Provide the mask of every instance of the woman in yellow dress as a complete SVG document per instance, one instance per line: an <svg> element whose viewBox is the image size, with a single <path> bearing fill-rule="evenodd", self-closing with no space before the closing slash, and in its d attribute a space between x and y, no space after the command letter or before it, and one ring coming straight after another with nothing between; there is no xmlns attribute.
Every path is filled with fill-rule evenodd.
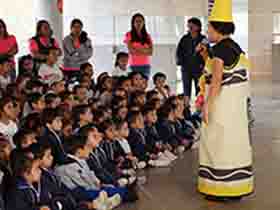
<svg viewBox="0 0 280 210"><path fill-rule="evenodd" d="M204 121L202 129L201 143L199 150L199 158L200 164L199 169L198 188L199 192L205 195L209 199L221 200L230 199L239 199L252 193L254 189L254 178L252 164L252 149L249 138L247 107L247 102L249 95L249 72L248 74L249 63L244 53L238 44L229 37L234 33L235 29L232 16L232 0L216 0L211 14L209 18L208 31L208 37L210 42L215 44L208 53L206 49L201 44L198 49L206 61L206 70L205 79L206 83L204 105L202 110Z"/></svg>

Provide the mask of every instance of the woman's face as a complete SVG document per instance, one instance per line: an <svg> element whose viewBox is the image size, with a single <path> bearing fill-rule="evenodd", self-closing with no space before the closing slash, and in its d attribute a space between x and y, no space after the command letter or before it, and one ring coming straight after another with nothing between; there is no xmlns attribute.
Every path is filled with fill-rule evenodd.
<svg viewBox="0 0 280 210"><path fill-rule="evenodd" d="M80 24L76 23L71 27L71 33L75 36L79 36L80 35L82 30L82 26Z"/></svg>
<svg viewBox="0 0 280 210"><path fill-rule="evenodd" d="M208 25L207 35L208 33L208 38L211 43L217 43L219 39L220 35L214 28L211 24L210 22Z"/></svg>
<svg viewBox="0 0 280 210"><path fill-rule="evenodd" d="M50 27L47 23L43 23L41 26L40 31L40 35L42 36L49 37L51 35L51 31Z"/></svg>
<svg viewBox="0 0 280 210"><path fill-rule="evenodd" d="M137 31L141 31L143 28L145 23L143 18L139 16L137 17L136 17L133 24L135 28Z"/></svg>

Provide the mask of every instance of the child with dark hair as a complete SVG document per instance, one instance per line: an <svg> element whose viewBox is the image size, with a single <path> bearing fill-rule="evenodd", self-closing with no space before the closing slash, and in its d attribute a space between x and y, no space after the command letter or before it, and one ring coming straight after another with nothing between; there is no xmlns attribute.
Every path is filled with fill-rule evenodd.
<svg viewBox="0 0 280 210"><path fill-rule="evenodd" d="M84 202L79 200L79 196L71 192L60 180L54 173L51 168L53 164L53 158L52 153L51 146L47 144L36 144L31 146L30 150L34 158L40 161L40 168L42 172L40 182L41 187L41 191L45 194L51 195L51 200L53 201L49 201L54 208L59 207L59 209L72 210L93 209L99 205L98 200L91 202Z"/></svg>
<svg viewBox="0 0 280 210"><path fill-rule="evenodd" d="M19 129L15 134L13 138L13 141L16 146L16 148L21 150L24 149L28 148L31 145L38 142L37 141L36 137L37 137L36 131L29 129Z"/></svg>
<svg viewBox="0 0 280 210"><path fill-rule="evenodd" d="M42 122L45 126L43 133L43 134L40 138L40 142L44 144L48 144L51 146L54 159L54 166L63 164L68 163L69 159L65 151L63 146L61 137L59 135L60 130L61 132L62 126L62 119L61 114L58 109L54 109L48 108L43 111L42 116Z"/></svg>
<svg viewBox="0 0 280 210"><path fill-rule="evenodd" d="M57 95L59 95L64 92L66 88L65 87L66 83L65 80L61 79L60 79L53 81L50 85L50 92L52 92Z"/></svg>
<svg viewBox="0 0 280 210"><path fill-rule="evenodd" d="M19 76L24 75L22 74L27 74L35 77L36 75L34 69L35 71L34 67L35 67L33 59L31 55L29 54L27 55L25 55L19 58L18 63L19 72Z"/></svg>
<svg viewBox="0 0 280 210"><path fill-rule="evenodd" d="M131 93L132 89L132 85L131 78L129 77L123 76L119 78L119 83L118 81L119 85L118 86L126 91L128 95Z"/></svg>
<svg viewBox="0 0 280 210"><path fill-rule="evenodd" d="M55 208L51 208L51 203L49 203L50 199L50 195L44 194L41 190L41 186L40 182L41 176L40 161L35 159L31 156L26 154L19 154L15 161L13 168L13 172L15 180L14 187L10 188L7 194L7 200L6 204L7 210L52 210Z"/></svg>
<svg viewBox="0 0 280 210"><path fill-rule="evenodd" d="M142 74L139 72L131 72L129 75L129 79L131 80L131 84L132 92L136 90L143 90L143 85L142 87L143 83L142 85L143 79L144 79Z"/></svg>
<svg viewBox="0 0 280 210"><path fill-rule="evenodd" d="M63 126L62 127L62 133L63 145L73 134L73 124L72 120L68 119L65 119L65 117L62 121Z"/></svg>
<svg viewBox="0 0 280 210"><path fill-rule="evenodd" d="M41 136L43 130L43 126L44 126L42 122L41 121L41 117L40 113L33 113L28 115L23 119L21 120L20 129L24 129L31 130L35 132L36 132L37 136Z"/></svg>
<svg viewBox="0 0 280 210"><path fill-rule="evenodd" d="M102 104L102 105L106 106L110 106L112 101L113 91L113 81L112 77L108 76L104 77L103 78L101 81L101 86L99 90L100 92L99 98Z"/></svg>
<svg viewBox="0 0 280 210"><path fill-rule="evenodd" d="M69 91L64 91L66 92L63 92L60 94L59 95L61 99L61 105L65 107L68 107L66 108L70 111L72 111L72 108L77 105L78 101L77 103L77 100L75 100L75 97L73 93Z"/></svg>
<svg viewBox="0 0 280 210"><path fill-rule="evenodd" d="M166 84L167 76L165 74L161 73L156 73L153 77L153 82L155 86L154 90L158 92L159 94L160 99L163 101L165 100L170 96L168 90L165 88Z"/></svg>
<svg viewBox="0 0 280 210"><path fill-rule="evenodd" d="M147 102L151 101L155 99L159 99L160 101L160 98L159 93L155 90L151 90L147 92L146 95L146 100Z"/></svg>
<svg viewBox="0 0 280 210"><path fill-rule="evenodd" d="M154 106L146 105L143 110L142 112L144 117L145 127L146 138L147 146L149 150L152 153L157 155L160 160L166 160L171 162L177 159L177 157L172 153L166 149L165 149L162 141L156 127L156 123L158 122L157 112Z"/></svg>
<svg viewBox="0 0 280 210"><path fill-rule="evenodd" d="M76 85L73 90L73 92L78 101L80 105L85 104L89 103L88 102L88 93L87 88L80 85Z"/></svg>
<svg viewBox="0 0 280 210"><path fill-rule="evenodd" d="M126 120L127 118L128 112L128 108L125 106L120 106L116 108L114 110L113 108L113 113L114 119L122 120Z"/></svg>
<svg viewBox="0 0 280 210"><path fill-rule="evenodd" d="M101 145L106 154L107 158L107 162L104 166L107 170L111 172L114 176L118 178L118 182L119 186L124 186L133 184L136 180L136 177L124 176L124 174L122 174L121 167L125 160L124 159L120 153L121 148L119 144L116 144L116 129L115 125L112 120L107 120L100 125L100 130L103 134L104 135L104 139Z"/></svg>
<svg viewBox="0 0 280 210"><path fill-rule="evenodd" d="M157 124L157 129L160 136L160 138L163 142L163 143L168 150L177 154L181 154L184 150L184 146L180 146L180 140L177 135L175 126L176 120L175 114L176 110L176 105L171 103L165 103L161 108L159 112L159 116L160 118L158 123Z"/></svg>
<svg viewBox="0 0 280 210"><path fill-rule="evenodd" d="M141 108L145 105L146 99L146 93L143 91L137 90L131 94L131 103L129 104L137 106Z"/></svg>
<svg viewBox="0 0 280 210"><path fill-rule="evenodd" d="M96 199L99 195L104 193L110 197L109 200L107 197L105 204L108 205L106 209L112 209L118 206L123 201L127 201L128 193L127 188L108 187L104 187L99 179L97 178L95 173L89 167L86 160L89 158L93 148L95 148L102 137L98 132L96 128L86 127L71 141L68 141L67 146L69 152L71 157L74 161L68 164L59 167L55 169L55 173L60 177L62 181L69 189L83 197L83 200L88 200L88 201Z"/></svg>
<svg viewBox="0 0 280 210"><path fill-rule="evenodd" d="M53 93L49 93L44 96L46 105L46 108L56 108L60 105L61 101L60 97Z"/></svg>
<svg viewBox="0 0 280 210"><path fill-rule="evenodd" d="M63 74L59 67L59 66L57 63L59 55L59 49L55 48L49 48L48 51L46 62L40 65L39 72L38 70L38 75L41 81L45 84L49 85L53 83L55 81L62 80L63 78Z"/></svg>
<svg viewBox="0 0 280 210"><path fill-rule="evenodd" d="M126 89L125 91L125 89L118 86L115 90L114 93L114 97L120 97L128 99L128 93Z"/></svg>
<svg viewBox="0 0 280 210"><path fill-rule="evenodd" d="M12 147L8 140L4 136L0 135L0 208L4 210L4 201L8 200L7 199L7 192L11 187L13 184L12 174L11 165L11 161L10 156L12 151Z"/></svg>
<svg viewBox="0 0 280 210"><path fill-rule="evenodd" d="M118 52L116 56L115 68L112 73L113 76L127 76L128 72L128 57L129 59L128 53L124 52Z"/></svg>
<svg viewBox="0 0 280 210"><path fill-rule="evenodd" d="M43 95L39 93L33 93L29 95L27 100L30 110L28 113L28 109L24 114L24 116L26 116L31 113L40 113L45 109L46 103L45 105L45 100Z"/></svg>
<svg viewBox="0 0 280 210"><path fill-rule="evenodd" d="M18 129L17 123L13 121L16 116L16 111L14 102L13 98L12 98L8 96L4 96L0 101L0 130L2 134L6 136L13 148L14 146L12 138L17 131Z"/></svg>
<svg viewBox="0 0 280 210"><path fill-rule="evenodd" d="M73 114L74 124L74 133L76 133L78 132L80 128L92 123L93 121L93 115L91 110L89 106L90 105L79 105L74 108L72 114Z"/></svg>

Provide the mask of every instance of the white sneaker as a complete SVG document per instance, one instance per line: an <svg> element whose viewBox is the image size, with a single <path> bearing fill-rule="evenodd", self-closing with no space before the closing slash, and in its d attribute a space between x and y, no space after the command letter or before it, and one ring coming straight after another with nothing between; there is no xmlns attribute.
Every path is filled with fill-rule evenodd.
<svg viewBox="0 0 280 210"><path fill-rule="evenodd" d="M136 171L133 169L126 169L122 171L123 175L127 175L134 176L136 175Z"/></svg>
<svg viewBox="0 0 280 210"><path fill-rule="evenodd" d="M150 165L154 167L168 167L169 166L171 162L167 160L151 160L147 163Z"/></svg>
<svg viewBox="0 0 280 210"><path fill-rule="evenodd" d="M129 182L128 179L124 178L122 178L118 180L118 183L120 187L124 187L127 186Z"/></svg>
<svg viewBox="0 0 280 210"><path fill-rule="evenodd" d="M138 169L142 169L146 168L147 164L143 161L137 163L137 167Z"/></svg>
<svg viewBox="0 0 280 210"><path fill-rule="evenodd" d="M171 152L167 150L165 150L164 153L165 156L169 158L169 160L174 161L179 158Z"/></svg>
<svg viewBox="0 0 280 210"><path fill-rule="evenodd" d="M120 205L122 200L121 201L121 196L118 194L117 194L113 196L109 198L108 197L107 208L106 210L111 210L119 206Z"/></svg>
<svg viewBox="0 0 280 210"><path fill-rule="evenodd" d="M101 191L99 194L99 195L93 202L93 204L96 210L106 210L107 208L108 199L108 195L105 191Z"/></svg>
<svg viewBox="0 0 280 210"><path fill-rule="evenodd" d="M177 150L176 148L178 154L180 155L184 153L185 149L185 147L183 146L178 146Z"/></svg>

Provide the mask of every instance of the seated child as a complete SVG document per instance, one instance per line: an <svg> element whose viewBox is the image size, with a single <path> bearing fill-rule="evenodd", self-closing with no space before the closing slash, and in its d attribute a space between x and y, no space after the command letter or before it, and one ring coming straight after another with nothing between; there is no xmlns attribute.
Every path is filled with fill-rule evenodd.
<svg viewBox="0 0 280 210"><path fill-rule="evenodd" d="M72 114L73 114L74 124L74 133L76 133L78 132L80 128L92 123L93 121L93 115L91 110L89 106L87 105L79 105L74 108Z"/></svg>
<svg viewBox="0 0 280 210"><path fill-rule="evenodd" d="M146 105L143 110L144 119L145 125L146 141L150 152L157 155L161 160L166 160L173 161L177 159L177 157L172 153L165 149L163 144L158 133L156 126L156 124L158 120L157 113L155 107L150 105Z"/></svg>
<svg viewBox="0 0 280 210"><path fill-rule="evenodd" d="M65 164L69 161L69 157L67 155L65 151L62 143L62 139L60 138L59 133L61 131L62 127L62 117L58 109L52 109L48 108L43 111L42 116L42 121L45 126L43 133L43 134L40 138L40 142L44 144L48 144L50 145L52 150L52 154L54 158L54 166L57 165Z"/></svg>
<svg viewBox="0 0 280 210"><path fill-rule="evenodd" d="M153 82L155 86L154 90L158 92L159 94L160 99L164 102L164 100L165 100L170 96L168 90L164 87L166 86L166 82L167 78L165 74L161 73L156 73L153 77Z"/></svg>
<svg viewBox="0 0 280 210"><path fill-rule="evenodd" d="M150 152L149 147L146 140L146 136L145 129L144 120L143 116L141 112L133 111L135 112L130 113L129 121L130 123L130 130L129 134L128 141L131 147L133 153L140 161L144 161L151 166L156 167L165 167L169 165L170 161L166 159L165 160L159 159L159 157L151 151Z"/></svg>
<svg viewBox="0 0 280 210"><path fill-rule="evenodd" d="M80 85L76 85L73 90L74 95L77 99L77 100L80 105L87 104L88 102L88 92L87 88Z"/></svg>
<svg viewBox="0 0 280 210"><path fill-rule="evenodd" d="M59 49L55 48L52 48L48 50L48 53L46 63L41 64L38 73L39 76L42 82L48 85L50 85L53 81L62 80L63 78L63 74L59 67L59 65L57 64L59 52Z"/></svg>
<svg viewBox="0 0 280 210"><path fill-rule="evenodd" d="M46 94L44 98L45 98L46 108L56 108L60 105L61 101L60 97L53 93L50 93Z"/></svg>
<svg viewBox="0 0 280 210"><path fill-rule="evenodd" d="M113 76L127 76L128 72L128 57L129 59L128 53L124 52L119 52L116 57L115 68L112 73Z"/></svg>
<svg viewBox="0 0 280 210"><path fill-rule="evenodd" d="M16 110L14 106L14 100L10 97L6 96L0 100L0 131L10 142L10 143L14 149L15 146L13 142L13 137L16 132L17 132L18 128L17 124L13 121L13 120L16 115Z"/></svg>
<svg viewBox="0 0 280 210"><path fill-rule="evenodd" d="M90 170L90 169L86 161L89 157L92 151L93 147L96 147L98 142L96 140L100 139L99 134L96 130L97 129L88 127L90 128L86 129L72 140L67 142L67 150L74 161L65 165L56 168L55 173L60 177L62 181L68 188L74 192L79 193L83 200L87 200L90 201L96 199L103 190L108 194L111 207L110 210L118 206L122 201L126 201L128 193L127 188L119 188L112 186L103 186L99 179L95 175L94 171Z"/></svg>
<svg viewBox="0 0 280 210"><path fill-rule="evenodd" d="M57 208L53 208L52 204L49 202L51 200L48 194L43 194L41 190L40 180L41 176L40 161L34 159L29 155L23 154L19 154L15 161L13 168L13 172L15 183L12 188L11 187L7 193L6 210L47 210L59 209Z"/></svg>
<svg viewBox="0 0 280 210"><path fill-rule="evenodd" d="M134 176L128 176L127 174L123 174L121 168L121 167L125 160L122 155L121 152L121 148L119 144L116 144L116 130L115 125L112 120L107 120L101 124L100 127L100 132L101 130L104 136L104 139L101 145L107 157L107 163L103 166L109 171L115 175L118 179L118 182L120 186L124 186L132 184L136 181L136 177Z"/></svg>

